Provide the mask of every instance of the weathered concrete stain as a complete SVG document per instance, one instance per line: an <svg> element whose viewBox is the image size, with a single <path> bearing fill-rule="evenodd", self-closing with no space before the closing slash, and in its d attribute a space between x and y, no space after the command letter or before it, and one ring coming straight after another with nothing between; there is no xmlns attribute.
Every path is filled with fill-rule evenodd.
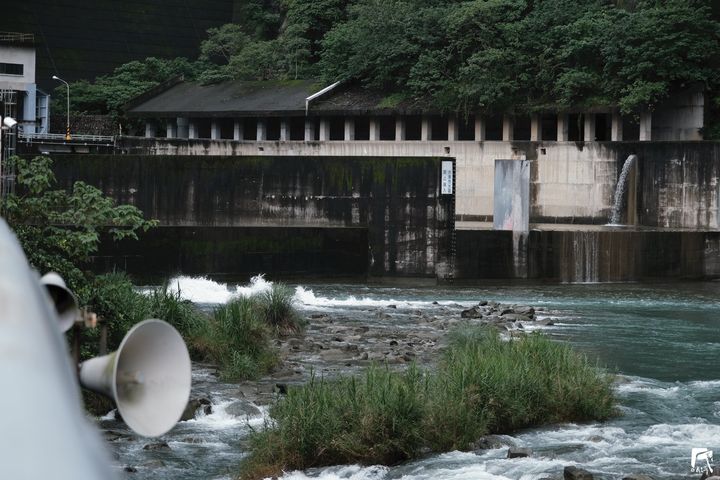
<svg viewBox="0 0 720 480"><path fill-rule="evenodd" d="M449 215L452 197L441 197L439 190L440 158L394 158L276 157L97 155L69 156L57 160L55 167L60 186L69 187L75 180L83 180L100 188L117 201L135 205L149 217L158 219L163 226L183 227L313 227L334 228L363 227L368 229L366 253L371 275L395 275L434 276L438 265L447 264L450 233Z"/></svg>

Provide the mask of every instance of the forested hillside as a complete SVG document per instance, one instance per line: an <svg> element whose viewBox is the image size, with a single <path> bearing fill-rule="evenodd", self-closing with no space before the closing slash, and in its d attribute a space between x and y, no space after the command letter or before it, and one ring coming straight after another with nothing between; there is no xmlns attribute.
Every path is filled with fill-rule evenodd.
<svg viewBox="0 0 720 480"><path fill-rule="evenodd" d="M720 101L720 7L712 0L350 0L247 0L235 4L234 23L209 29L198 59L148 60L123 66L112 75L100 78L96 84L77 85L76 110L114 111L128 98L178 72L207 83L231 79L277 79L318 78L327 83L343 80L387 92L391 98L422 97L446 111L523 112L574 107L617 106L626 114L644 107L652 108L676 89L692 86L707 90L711 117L716 116ZM720 137L720 127L711 126L705 137Z"/></svg>

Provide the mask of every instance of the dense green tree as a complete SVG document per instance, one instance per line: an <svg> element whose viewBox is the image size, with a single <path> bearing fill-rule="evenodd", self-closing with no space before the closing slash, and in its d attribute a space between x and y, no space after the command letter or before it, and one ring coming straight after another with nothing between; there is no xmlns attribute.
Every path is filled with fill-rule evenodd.
<svg viewBox="0 0 720 480"><path fill-rule="evenodd" d="M31 265L43 274L52 270L61 274L69 286L84 300L88 292L89 284L82 268L91 255L98 250L101 232L106 231L116 240L127 238L137 238L137 232L146 230L157 223L144 219L141 211L130 205L116 205L98 189L79 181L74 184L71 191L54 189L56 180L51 168L53 162L49 157L41 156L30 159L15 156L9 159L9 163L16 173L16 191L8 194L0 203L0 210L10 226L15 232Z"/></svg>

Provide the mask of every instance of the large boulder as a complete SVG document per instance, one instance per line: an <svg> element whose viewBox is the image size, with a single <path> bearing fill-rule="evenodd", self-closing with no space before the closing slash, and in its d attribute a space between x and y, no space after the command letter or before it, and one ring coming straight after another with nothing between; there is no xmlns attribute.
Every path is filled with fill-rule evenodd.
<svg viewBox="0 0 720 480"><path fill-rule="evenodd" d="M593 480L593 475L586 470L579 468L575 466L565 466L563 473L564 480Z"/></svg>
<svg viewBox="0 0 720 480"><path fill-rule="evenodd" d="M227 414L237 417L250 417L262 415L260 409L251 403L247 401L243 400L237 400L226 407L225 410Z"/></svg>

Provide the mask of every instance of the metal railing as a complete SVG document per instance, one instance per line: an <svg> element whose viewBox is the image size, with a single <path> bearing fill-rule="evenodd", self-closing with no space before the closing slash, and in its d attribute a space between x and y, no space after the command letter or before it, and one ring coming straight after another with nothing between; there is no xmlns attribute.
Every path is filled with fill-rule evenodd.
<svg viewBox="0 0 720 480"><path fill-rule="evenodd" d="M20 43L33 42L35 41L34 34L30 33L10 32L0 32L0 42L9 42Z"/></svg>
<svg viewBox="0 0 720 480"><path fill-rule="evenodd" d="M60 141L64 142L68 141L65 134L41 133L20 133L18 137L20 141L28 143L48 141ZM115 137L113 136L94 135L72 134L69 142L73 142L75 143L80 142L103 143L114 143Z"/></svg>

